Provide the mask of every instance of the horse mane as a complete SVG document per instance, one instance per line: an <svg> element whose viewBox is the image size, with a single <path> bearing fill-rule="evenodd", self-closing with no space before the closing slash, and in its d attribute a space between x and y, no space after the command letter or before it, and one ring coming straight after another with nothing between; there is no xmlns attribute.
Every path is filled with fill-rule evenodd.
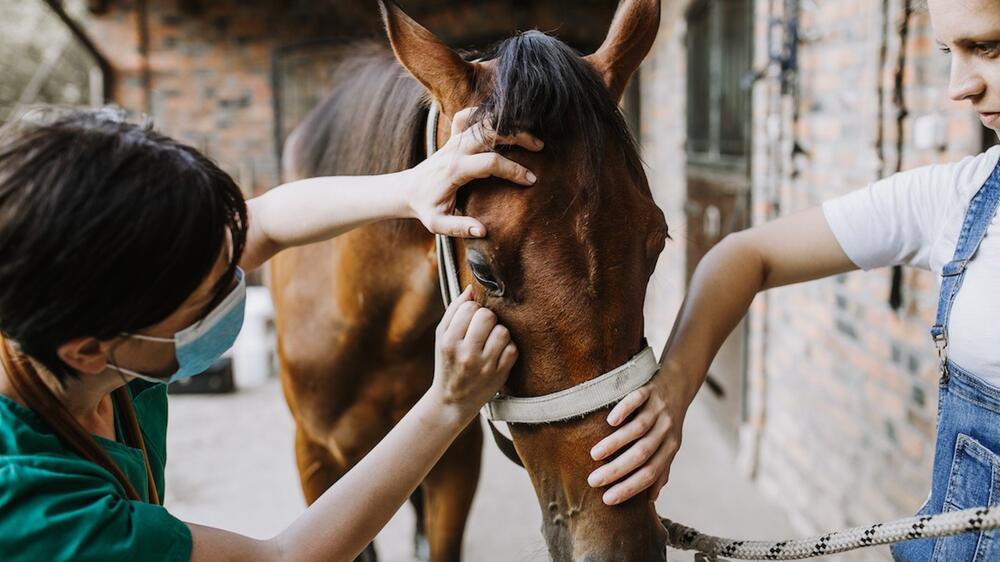
<svg viewBox="0 0 1000 562"><path fill-rule="evenodd" d="M593 191L597 186L602 162L609 147L618 147L633 178L642 174L642 164L637 144L620 110L596 72L576 51L558 39L539 31L529 31L516 35L497 44L482 60L497 60L495 72L491 80L480 80L477 86L477 97L482 100L471 121L491 123L501 135L528 131L546 142L546 150L571 144L558 142L573 140L582 145L585 177L591 179L588 187Z"/></svg>
<svg viewBox="0 0 1000 562"><path fill-rule="evenodd" d="M621 112L596 72L571 47L554 37L538 31L527 31L502 41L478 58L496 61L495 73L477 76L476 97L481 100L471 122L488 121L503 135L527 131L544 140L549 151L574 141L581 146L587 190L596 201L602 163L609 146L620 150L632 179L642 177L642 163L635 140ZM350 44L350 55L338 63L332 78L335 88L311 111L289 139L285 152L286 167L296 178L323 175L361 175L391 173L417 165L424 157L423 130L429 101L424 88L403 69L387 46L378 41L362 41Z"/></svg>
<svg viewBox="0 0 1000 562"><path fill-rule="evenodd" d="M427 110L425 89L400 66L390 49L377 41L361 41L348 46L350 54L336 64L331 81L335 86L305 118L286 143L284 154L286 172L296 177L309 177L331 175L370 175L396 172L415 166L424 158L423 131Z"/></svg>

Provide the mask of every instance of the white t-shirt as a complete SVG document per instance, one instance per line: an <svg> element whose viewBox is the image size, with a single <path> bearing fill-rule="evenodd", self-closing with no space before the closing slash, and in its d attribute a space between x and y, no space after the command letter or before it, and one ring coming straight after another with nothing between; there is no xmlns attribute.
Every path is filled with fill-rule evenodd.
<svg viewBox="0 0 1000 562"><path fill-rule="evenodd" d="M836 238L847 255L857 266L865 270L894 265L907 265L932 271L939 279L943 266L952 260L960 231L970 202L1000 161L1000 147L995 147L982 154L951 164L929 166L897 174L867 187L826 202L823 206L824 214ZM970 262L961 288L955 300L948 325L949 357L958 366L1000 387L1000 224L995 216L978 252Z"/></svg>

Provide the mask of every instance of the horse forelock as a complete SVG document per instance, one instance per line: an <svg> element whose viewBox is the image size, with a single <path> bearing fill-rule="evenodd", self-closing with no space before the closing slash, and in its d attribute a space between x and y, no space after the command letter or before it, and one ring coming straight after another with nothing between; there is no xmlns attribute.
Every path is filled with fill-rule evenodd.
<svg viewBox="0 0 1000 562"><path fill-rule="evenodd" d="M483 57L482 61L493 61L491 73L480 73L476 86L479 105L472 117L473 122L487 122L503 135L529 132L546 142L547 150L579 149L583 167L581 174L587 198L596 205L604 159L609 149L621 151L628 173L634 180L642 175L642 165L637 144L618 107L594 69L577 52L557 38L538 31L530 31L513 36L499 43Z"/></svg>

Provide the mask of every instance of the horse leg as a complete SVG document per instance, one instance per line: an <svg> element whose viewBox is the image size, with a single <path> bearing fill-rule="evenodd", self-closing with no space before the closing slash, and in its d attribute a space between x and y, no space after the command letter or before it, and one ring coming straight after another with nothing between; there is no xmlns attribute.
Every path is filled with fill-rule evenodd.
<svg viewBox="0 0 1000 562"><path fill-rule="evenodd" d="M427 537L430 547L430 562L455 562L460 560L464 531L478 481L481 463L482 431L477 418L455 441L428 475L422 485L424 494Z"/></svg>
<svg viewBox="0 0 1000 562"><path fill-rule="evenodd" d="M311 505L331 486L347 472L348 468L340 466L326 448L311 441L302 428L296 427L295 449L301 486L307 505ZM356 558L354 562L377 562L377 555L373 543L369 543L361 554Z"/></svg>
<svg viewBox="0 0 1000 562"><path fill-rule="evenodd" d="M419 487L414 490L409 499L410 503L413 507L415 512L416 522L413 540L413 554L416 559L422 562L426 562L429 557L429 545L427 540L425 520L425 505L423 491L423 487Z"/></svg>

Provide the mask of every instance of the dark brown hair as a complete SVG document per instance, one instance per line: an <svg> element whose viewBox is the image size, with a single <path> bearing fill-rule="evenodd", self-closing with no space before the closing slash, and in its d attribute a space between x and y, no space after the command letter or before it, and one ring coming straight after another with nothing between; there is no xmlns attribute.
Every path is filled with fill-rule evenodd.
<svg viewBox="0 0 1000 562"><path fill-rule="evenodd" d="M58 346L75 337L111 338L155 324L170 315L208 276L225 245L231 242L229 269L232 273L241 256L246 238L247 214L242 193L231 177L198 151L158 133L150 127L131 124L120 110L107 109L68 112L46 110L10 125L0 133L0 332L23 352L40 362L61 380L76 374L57 357ZM215 288L218 296L227 290L233 276L224 275Z"/></svg>

